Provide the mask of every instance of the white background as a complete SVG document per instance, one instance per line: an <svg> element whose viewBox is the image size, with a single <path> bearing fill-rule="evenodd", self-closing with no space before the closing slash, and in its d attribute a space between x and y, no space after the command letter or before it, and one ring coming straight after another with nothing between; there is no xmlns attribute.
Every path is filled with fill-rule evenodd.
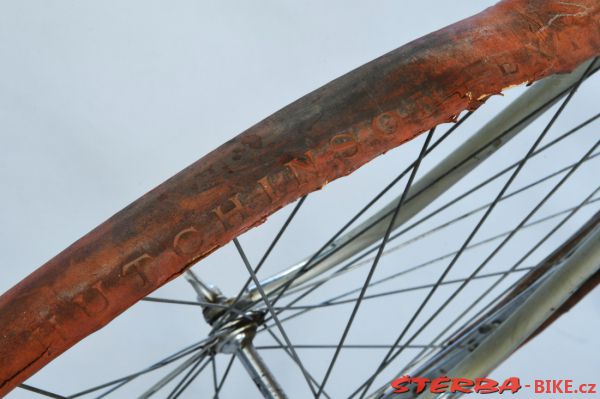
<svg viewBox="0 0 600 399"><path fill-rule="evenodd" d="M122 207L217 146L288 103L344 73L415 38L484 9L494 1L318 1L174 1L0 1L0 291L4 291ZM203 337L207 330L198 309L141 303L117 319L114 324L89 338L28 381L33 385L65 395L135 370ZM512 357L493 374L499 379L518 375L526 384L537 378L572 378L580 382L597 382L600 365L597 332L600 328L600 291L596 290L569 314ZM395 174L389 170L416 153L421 142L417 140L405 149L394 151L358 173L354 183L333 183L331 195L325 189L291 229L294 238L285 242L261 277L298 260L314 250L372 195ZM230 296L247 275L230 245L195 268L202 277L220 286ZM294 343L337 343L341 326L332 332L326 329L332 318L344 322L351 308L344 308L333 316L320 316L314 324L296 323L289 332ZM342 385L354 386L353 372L363 363L376 362L381 352L363 351L356 357L341 358L327 387L332 392L347 392ZM284 355L269 355L281 382L292 397L308 397L303 382ZM289 211L273 216L273 223L241 238L254 264ZM597 111L598 83L582 93L576 110L563 122L566 128ZM257 397L257 391L238 364L222 397ZM316 376L322 376L331 353L300 352ZM185 282L177 281L159 291L162 297L193 299L193 294ZM182 397L211 397L211 381L209 372ZM142 380L114 397L129 398L137 394L157 378ZM356 343L377 335L358 322ZM385 324L391 313L375 307L370 311ZM32 398L35 394L16 389L8 398ZM525 392L519 398L544 397ZM404 312L404 301L391 309ZM226 361L218 360L221 373ZM389 342L394 333L380 342Z"/></svg>

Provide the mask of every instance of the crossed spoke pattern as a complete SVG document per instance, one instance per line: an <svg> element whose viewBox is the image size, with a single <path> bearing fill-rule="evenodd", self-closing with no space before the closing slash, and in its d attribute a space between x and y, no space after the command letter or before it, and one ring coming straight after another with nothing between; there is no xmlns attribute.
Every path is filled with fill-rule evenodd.
<svg viewBox="0 0 600 399"><path fill-rule="evenodd" d="M535 267L525 264L530 258L584 209L597 207L600 203L600 186L596 187L576 204L543 216L539 212L585 164L591 164L600 154L600 139L592 144L583 155L569 164L549 172L518 188L513 187L530 161L546 153L595 123L600 117L599 112L550 141L544 141L573 98L584 78L597 71L593 62L585 75L569 89L546 125L537 136L524 156L449 200L428 208L396 230L393 224L404 203L410 200L408 193L423 161L473 115L470 111L435 141L435 128L425 136L418 156L314 253L286 284L269 294L265 292L258 275L307 201L307 197L301 198L293 207L254 268L237 238L233 242L248 277L232 300L226 304L212 303L200 300L183 300L148 296L143 301L159 304L221 309L223 313L208 338L188 346L139 371L69 395L61 395L24 383L21 388L37 395L53 398L107 397L140 377L167 369L165 373L139 397L146 398L158 396L173 399L181 397L204 372L209 380L213 398L219 398L236 364L235 355L231 355L221 373L215 344L220 326L252 309L264 311L267 317L257 332L260 337L269 337L272 343L256 343L255 348L263 352L281 351L297 366L303 381L313 397L338 397L325 390L342 351L384 351L381 360L349 394L349 398L364 398L380 380L388 380L396 374L405 372L426 361L447 344L452 336L475 320L480 310L492 307L517 284L517 278ZM404 186L394 208L386 217L390 219L382 239L323 276L292 287L294 281L338 249L336 241L402 180ZM405 324L398 330L394 340L386 343L348 344L349 334L363 303L421 292L421 299ZM337 341L324 344L296 343L286 327L286 323L320 310L345 308L350 307L348 316ZM383 257L398 254L457 225L473 223L457 248L419 262L395 264L394 271L377 278L385 269L380 264ZM513 227L483 238L478 237L486 222L500 205L551 185L549 189ZM517 236L556 221L554 225L521 256L507 268L483 272ZM491 200L442 221L436 220L466 199L492 187L493 182L501 184ZM357 287L348 287L324 300L304 302L335 281L346 279L368 266L367 273ZM330 354L325 372L319 377L311 371L311 367L298 353L304 351L320 350ZM490 247L494 248L464 277L450 277L463 257ZM438 276L431 283L412 278L419 283L404 287L373 291L394 281L408 281L408 276L420 276L419 272ZM443 312L452 305L457 309L451 321L438 331L425 334ZM476 281L481 292L466 304L457 305L455 299ZM244 296L251 284L259 291L261 300L243 304ZM390 367L408 350L415 351L401 369ZM445 300L435 303L435 312L429 309L442 290ZM432 225L419 232L428 222ZM479 156L477 150L470 157ZM514 283L506 284L511 277Z"/></svg>
<svg viewBox="0 0 600 399"><path fill-rule="evenodd" d="M576 86L572 89L524 157L517 166L494 200L488 207L484 214L475 226L429 292L400 334L396 340L394 346L401 342L445 278L488 218L504 194L514 181L526 163L547 134L572 98L579 86L580 80ZM517 230L527 222L568 178L575 171L574 167L534 208L519 224L514 231L505 238L473 273L444 303L435 313L441 312L460 292L467 284L499 251L514 235ZM385 356L375 372L365 383L360 398L364 397L375 379L388 364L402 353L403 347L394 352L393 347ZM418 334L429 325L432 315L415 333L406 343L411 343ZM578 166L591 154L599 142L579 161Z"/></svg>

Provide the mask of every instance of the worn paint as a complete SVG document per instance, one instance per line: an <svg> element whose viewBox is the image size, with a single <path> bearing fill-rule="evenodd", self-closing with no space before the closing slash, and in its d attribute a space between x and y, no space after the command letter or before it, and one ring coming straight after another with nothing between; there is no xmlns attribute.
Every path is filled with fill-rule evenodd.
<svg viewBox="0 0 600 399"><path fill-rule="evenodd" d="M478 107L483 100L509 86L523 82L531 82L550 74L569 71L585 60L600 53L600 3L596 0L582 0L577 3L543 0L505 0L488 10L403 46L343 76L289 105L220 147L128 206L41 267L26 279L0 297L0 396L4 395L54 358L83 338L103 326L134 303L181 273L189 266L253 226L284 205L356 169L373 158L443 122L453 121L460 112Z"/></svg>

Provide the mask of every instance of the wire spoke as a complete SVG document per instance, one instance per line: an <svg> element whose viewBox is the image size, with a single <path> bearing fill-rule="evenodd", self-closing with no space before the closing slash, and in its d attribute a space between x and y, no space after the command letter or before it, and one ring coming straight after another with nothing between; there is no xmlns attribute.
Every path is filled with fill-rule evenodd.
<svg viewBox="0 0 600 399"><path fill-rule="evenodd" d="M74 399L105 388L117 385L110 390L104 393L95 399L102 398L120 388L140 376L166 366L196 351L203 349L203 344L209 339L207 338L185 348L140 371L90 388L68 396L69 399Z"/></svg>
<svg viewBox="0 0 600 399"><path fill-rule="evenodd" d="M346 344L342 347L345 349L388 349L392 346L383 344L379 345L373 344L366 344L362 345L356 344ZM321 345L300 345L296 344L295 347L297 349L333 349L337 348L337 344ZM288 349L284 346L280 345L264 345L260 346L256 346L256 349L266 350L279 349ZM408 348L415 349L432 348L439 349L443 347L442 345L409 345Z"/></svg>
<svg viewBox="0 0 600 399"><path fill-rule="evenodd" d="M284 340L289 348L295 362L300 369L312 393L316 395L314 388L307 371L293 347L289 338L277 316L275 310L274 310L270 301L266 295L257 277L244 252L238 239L234 238L234 243L241 257L246 268L258 290L264 302L272 316L275 323Z"/></svg>
<svg viewBox="0 0 600 399"><path fill-rule="evenodd" d="M143 301L161 303L168 304L187 305L191 306L210 307L216 308L225 309L232 312L237 314L238 316L246 318L247 317L243 312L236 308L231 305L227 305L202 301L190 301L170 299L164 298L150 297L146 297L141 300ZM275 307L274 309L279 310L279 307Z"/></svg>
<svg viewBox="0 0 600 399"><path fill-rule="evenodd" d="M515 270L500 271L476 276L469 279L469 277L444 281L438 285L440 286L457 284L458 283L468 282L474 279L486 279L492 277L507 275L531 270L533 267L529 267L519 268ZM435 284L427 284L423 285L415 286L394 290L386 291L379 293L367 295L363 296L363 300L367 300L385 297L388 296L431 288L435 286ZM359 298L348 299L335 301L329 301L313 305L298 305L289 307L290 310L304 309L305 310L322 309L320 308L342 305L358 301Z"/></svg>
<svg viewBox="0 0 600 399"><path fill-rule="evenodd" d="M67 399L67 397L54 393L35 387L25 384L21 384L20 383L19 388L32 392L33 392L39 395L51 398L60 399Z"/></svg>
<svg viewBox="0 0 600 399"><path fill-rule="evenodd" d="M453 251L431 259L416 265L382 278L371 283L372 286L388 282L401 276L418 270L440 261L451 257L459 251ZM524 225L517 230L521 231L527 229L556 218L575 209L577 207L572 207L537 219ZM465 252L469 251L499 239L507 236L516 230L513 229L479 241L470 245L465 248ZM321 303L328 304L332 303L336 300L347 296L353 293L360 291L360 288L355 288ZM586 202L583 206L591 205L600 201L599 197ZM285 310L301 308L301 306L288 305L279 309ZM340 272L351 271L347 269ZM286 321L288 317L281 320ZM331 278L337 277L333 275ZM368 259L365 263L370 261Z"/></svg>
<svg viewBox="0 0 600 399"><path fill-rule="evenodd" d="M184 372L189 368L192 367L205 358L207 353L208 348L206 346L201 352L196 354L177 367L166 375L153 385L141 395L140 394L140 399L146 399L152 396L165 386Z"/></svg>
<svg viewBox="0 0 600 399"><path fill-rule="evenodd" d="M532 254L573 217L585 204L590 203L591 198L600 191L600 186L599 186L590 194L577 206L573 208L570 213L555 226L530 249L512 266L510 270L515 270ZM497 280L487 289L471 304L440 333L432 340L432 344L436 342L442 337L465 316L473 309L491 292L502 283L506 276L502 276ZM492 299L484 308L489 308L504 297L519 283L516 282L507 288L499 295ZM465 323L461 325L470 325L480 315L476 314ZM415 358L408 364L416 362Z"/></svg>
<svg viewBox="0 0 600 399"><path fill-rule="evenodd" d="M283 349L285 353L293 359L293 355L292 354L289 347L284 344L272 331L271 329L267 327L267 331L271 336L278 344L277 346L269 346L271 347ZM318 386L318 381L310 374L309 373L309 378L314 384ZM324 390L323 393L327 398L331 398L330 397ZM258 346L254 348L258 349ZM297 347L297 345L294 346Z"/></svg>
<svg viewBox="0 0 600 399"><path fill-rule="evenodd" d="M147 296L149 297L142 298L141 301L171 304L189 305L194 306L224 308L228 309L229 306L220 304L203 301L191 301L170 299L164 298L153 297Z"/></svg>
<svg viewBox="0 0 600 399"><path fill-rule="evenodd" d="M187 375L182 382L185 381L185 382L181 387L178 392L174 393L173 397L169 397L169 399L177 399L191 384L202 372L210 362L210 359L206 359L200 368L198 369L191 376L191 369L188 377ZM200 363L199 361L194 367L197 367Z"/></svg>
<svg viewBox="0 0 600 399"><path fill-rule="evenodd" d="M296 299L286 306L278 308L281 310L292 310L303 309L302 311L292 314L280 320L284 322L301 315L308 311L335 303L347 303L347 301L339 302L335 301L360 291L360 288L355 288L333 297L316 305L302 306L296 306L297 301ZM421 263L379 279L370 283L370 287L388 282L404 275L421 269L430 265L451 257L459 251L452 251L452 252L436 257ZM519 230L530 228L570 212L579 206L566 209L537 219L522 226ZM509 235L514 230L509 230L491 237L481 240L466 247L465 252L470 251L476 248ZM360 264L354 263L365 256L361 256L350 263L331 276L327 277L327 281L333 279L343 273L354 270L361 265L368 264L369 260L364 261ZM600 201L599 197L585 202L582 206L586 206ZM442 225L433 228L432 230L439 229ZM403 246L411 240L405 242L399 245ZM410 290L415 288L409 288L405 290ZM470 214L475 211L469 211ZM483 208L480 207L475 210ZM455 219L461 218L461 216Z"/></svg>
<svg viewBox="0 0 600 399"><path fill-rule="evenodd" d="M238 240L233 240L250 275L235 299L228 305L198 301L190 301L146 296L143 301L168 304L221 308L227 310L218 323L225 323L232 314L244 314L239 302L248 286L253 282L270 314L267 322L273 320L274 324L264 326L259 332L268 331L279 345L262 345L256 349L283 349L299 367L313 394L318 397L322 394L329 397L324 389L341 349L384 349L388 351L381 365L384 369L405 349L421 349L420 354L438 349L443 346L435 343L447 333L453 323L428 345L416 345L411 343L440 312L439 309L404 345L400 343L439 286L461 283L459 287L443 305L442 310L472 280L495 277L501 282L512 273L526 271L531 268L520 268L516 265L507 271L477 275L480 271L519 230L571 211L559 227L582 206L596 202L599 198L582 203L578 207L562 211L530 223L525 222L542 206L541 202L514 230L471 244L472 240L481 226L498 202L524 191L566 171L572 164L525 187L505 195L504 193L529 159L598 119L600 112L544 146L537 147L564 109L595 62L593 62L579 81L568 89L568 95L525 157L397 233L392 234L395 217L403 203L411 200L407 194L422 159L449 136L473 112L469 112L428 148L435 129L430 130L418 159L413 162L365 206L304 264L289 281L270 295L278 295L273 299L267 298L256 275L274 249L307 197L300 199L264 253L256 268L252 268ZM415 241L435 232L436 228L391 248L385 249L386 245L455 203L514 169L508 181L494 201L464 214L464 218L486 209L485 214L459 250L432 260L428 264L455 256L436 283L366 295L366 291L372 286L407 273L413 269L402 271L384 279L371 281L381 257ZM369 249L325 279L289 290L294 280L324 259L339 250L341 246L327 252L331 245L376 202L410 172L410 177L396 208L372 224L391 216L391 222L381 243ZM391 345L350 345L345 342L361 303L366 300L422 289L431 289L428 295L395 343ZM74 398L112 387L96 398L103 398L138 377L161 368L199 351L179 367L180 371L168 381L189 370L167 397L178 398L210 363L214 388L214 398L217 398L236 358L232 356L218 384L216 361L214 355L206 359L206 346L201 344L203 340L176 353L136 373L85 390L67 397L24 384L19 387L48 397L63 398ZM354 302L354 308L337 345L292 345L282 323L307 311L330 306L342 305ZM301 299L335 277L369 263L371 267L363 286L321 303L310 305L294 305ZM449 271L464 252L477 246L506 236L503 241L469 277L444 281ZM307 372L295 349L336 349L321 385ZM457 320L461 319L479 304L498 284L496 283L466 309ZM305 290L301 296L285 306L273 306L284 296L291 295ZM364 387L363 396L382 370L378 369L360 389ZM284 310L302 310L281 320L277 316ZM591 151L579 162L584 162L599 155ZM268 327L278 327L285 344ZM551 192L555 192L575 169L571 170ZM492 143L488 143L464 160L470 159ZM357 292L361 292L357 298L340 299ZM367 226L362 232L350 239L345 245L371 227ZM537 110L520 121L517 125L531 117ZM364 258L377 251L374 258ZM437 227L442 228L451 225L446 223ZM557 226L544 240L556 231ZM419 361L419 354L412 361ZM419 268L426 266L422 264L415 266ZM525 260L524 256L518 264Z"/></svg>
<svg viewBox="0 0 600 399"><path fill-rule="evenodd" d="M218 399L219 394L228 376L236 357L234 356L236 355L231 355L230 359L223 375L216 389L213 399Z"/></svg>
<svg viewBox="0 0 600 399"><path fill-rule="evenodd" d="M525 156L519 163L492 203L487 209L481 218L462 245L459 251L451 261L438 279L435 286L430 290L396 340L394 346L398 344L404 337L417 318L423 310L441 283L456 263L462 254L464 250L475 236L496 206L499 200L509 188L531 156L567 106L594 63L593 61L582 76L569 92L539 136L537 138ZM359 391L362 390L361 399L365 395L375 379L390 362L402 353L402 348L394 353L391 349L386 355L373 375L367 381ZM586 156L591 155L590 151Z"/></svg>
<svg viewBox="0 0 600 399"><path fill-rule="evenodd" d="M368 288L373 275L378 265L386 244L392 232L396 218L403 204L425 154L436 128L430 130L424 141L422 148L417 159L414 163L411 173L396 207L380 246L378 252L368 273L358 298L353 309L349 319L345 327L337 347L331 360L320 387L317 397L319 397L326 384L340 353L358 311Z"/></svg>
<svg viewBox="0 0 600 399"><path fill-rule="evenodd" d="M446 209L455 204L499 178L517 166L519 162L517 161L463 193L426 215L422 217L410 225L392 235L389 241L395 240ZM539 154L588 125L600 117L600 112L535 151L532 155L532 157ZM570 168L573 164L546 176L526 186L514 191L509 194L502 197L501 202L513 196L521 193L533 187L546 181ZM464 214L455 221L459 221L459 218L465 218L479 211L484 209L492 203L487 203ZM377 250L377 247L373 247L351 262L348 267ZM300 296L292 303L295 303L322 285L320 282L312 282L316 287ZM305 288L299 286L297 290L288 292L292 293ZM600 155L600 153L592 155L588 160ZM434 233L436 229L432 229L428 232ZM327 278L322 281L327 282L331 280ZM447 227L442 225L440 228Z"/></svg>
<svg viewBox="0 0 600 399"><path fill-rule="evenodd" d="M505 245L516 233L547 201L568 179L591 153L600 145L600 139L580 160L577 165L566 174L527 215L519 224L490 254L452 294L444 302L441 306L437 308L433 315L432 314L411 337L406 343L409 343L416 339L421 332L450 304L467 285L489 262ZM398 356L402 353L403 348L399 348L397 352L390 356L384 368L388 365Z"/></svg>
<svg viewBox="0 0 600 399"><path fill-rule="evenodd" d="M320 260L319 257L351 226L365 213L381 198L401 180L408 172L412 170L415 165L416 161L413 161L382 190L373 198L343 226L322 246L311 256L302 268L300 268L288 282L277 289L278 293L272 304L275 304L284 295L286 291L297 278L314 266ZM473 113L473 111L469 111L461 118L426 150L425 156L431 152L468 119ZM325 257L333 254L352 241L361 235L359 234L326 254ZM372 226L366 226L365 232L368 228Z"/></svg>
<svg viewBox="0 0 600 399"><path fill-rule="evenodd" d="M365 227L353 237L337 246L332 250L326 253L320 258L321 254L334 243L335 240L367 210L386 192L401 179L414 164L411 164L381 192L362 209L307 261L305 265L296 272L290 281L277 289L280 292L274 301L275 304L290 286L294 280L298 278L321 261L334 254L369 230L372 227L389 217L391 212L382 216ZM523 123L542 111L548 106L565 94L570 91L582 81L579 81L554 97L550 99L493 139L483 145L431 183L426 186L420 191L414 194L411 198L419 195L460 167L487 148L494 145L497 141L509 133ZM471 113L468 113L439 140L432 147L432 149L443 139L450 133L456 129ZM582 127L595 120L597 116L584 123ZM595 68L590 75L597 72L600 68ZM585 73L582 77L588 77ZM590 66L595 65L593 61Z"/></svg>
<svg viewBox="0 0 600 399"><path fill-rule="evenodd" d="M353 271L362 266L370 264L373 258L363 259L377 250L377 246L366 251L332 274L332 275L297 288L286 293L286 295L291 295L318 285L319 287L324 283L330 282L334 278L339 277L348 272ZM384 252L384 255L388 255L405 247L415 242L425 238L441 230L451 226L485 209L492 203L491 202L472 209L444 223L438 225L422 233L417 236L394 246ZM504 201L535 187L549 180L574 167L577 163L572 164L560 169L541 178L502 197L499 202ZM424 218L414 224L390 237L389 242L395 240L424 220ZM590 155L585 161L586 162L600 156L600 152ZM300 297L294 299L294 304L307 295L304 294ZM546 217L538 220L545 221ZM429 217L430 214L424 217Z"/></svg>
<svg viewBox="0 0 600 399"><path fill-rule="evenodd" d="M362 231L323 255L323 257L319 258L336 240L349 227L380 198L400 180L414 165L414 163L410 165L353 217L308 260L302 268L300 268L288 282L277 289L279 293L273 303L276 303L296 279L313 267L319 262L334 254L363 234L369 229L389 216L390 214L384 215L363 228ZM580 81L567 88L544 103L497 136L474 151L468 156L425 187L413 196L417 196L460 167L487 148L494 145L499 140L526 121L532 118L572 89L582 81ZM445 133L446 134L431 146L431 150L435 147L452 132L462 124L473 112L469 112ZM600 68L596 68L588 75L582 75L586 78L597 72ZM589 65L593 66L596 60Z"/></svg>
<svg viewBox="0 0 600 399"><path fill-rule="evenodd" d="M377 247L370 249L347 264L342 267L331 275L327 276L322 279L300 287L287 293L289 295L303 291L310 287L319 286L345 274L349 272L354 271L363 266L370 264L373 258L363 259L375 251ZM396 245L385 251L383 255L388 255L424 238L465 219L485 209L492 203L487 203L462 214L444 223L438 225L415 237ZM534 187L574 167L576 162L568 166L550 174L513 192L502 197L500 201L503 201ZM431 264L448 257L456 253L456 251L430 260L374 282L370 285L375 285ZM522 229L528 228L556 217L571 210L571 208L540 218L523 226ZM505 232L470 245L464 251L472 250L477 247L510 234L510 231ZM283 310L290 309L297 302L307 296L305 292L300 297L296 298L289 304L279 309ZM586 159L586 162L600 155L600 151ZM344 296L349 294L361 290L358 288L347 292ZM592 204L600 199L588 201L587 205ZM401 235L399 234L395 237L391 237L389 242ZM315 290L311 289L308 294Z"/></svg>
<svg viewBox="0 0 600 399"><path fill-rule="evenodd" d="M298 202L268 247L253 272L256 275L264 264L276 245L279 241L290 224L295 217L307 198L305 194ZM242 296L252 281L252 277L249 277L237 295L234 301L229 306L229 310L219 319L223 321L217 324L216 328L217 328L224 324L238 304Z"/></svg>
<svg viewBox="0 0 600 399"><path fill-rule="evenodd" d="M218 386L218 381L216 366L216 360L214 354L211 358L211 364L213 381L214 393L214 397L218 399L218 390L217 392Z"/></svg>
<svg viewBox="0 0 600 399"><path fill-rule="evenodd" d="M600 185L568 215L554 227L541 239L523 256L513 266L511 270L515 269L522 263L543 244L589 201L596 193L600 191ZM432 346L434 344L450 331L452 327L456 325L502 282L507 277L503 276L488 288L456 318L443 329L431 342ZM492 307L509 293L520 281L516 281L507 288L501 293L488 302L483 308L487 309ZM404 373L416 364L427 358L428 354L426 351L420 351L404 368L400 374ZM479 314L475 314L466 323L461 323L456 332L452 333L446 341L448 341L458 334L458 330L462 329L466 326L472 325Z"/></svg>
<svg viewBox="0 0 600 399"><path fill-rule="evenodd" d="M171 391L167 397L167 399L173 399L181 387L187 382L190 377L197 369L200 366L204 359L202 356L201 358L200 358L194 362L192 366L183 377L176 385Z"/></svg>

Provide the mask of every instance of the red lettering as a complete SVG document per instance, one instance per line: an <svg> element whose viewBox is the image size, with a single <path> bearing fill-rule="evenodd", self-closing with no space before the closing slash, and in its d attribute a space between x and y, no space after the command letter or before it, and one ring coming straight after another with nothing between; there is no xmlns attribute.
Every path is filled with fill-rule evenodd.
<svg viewBox="0 0 600 399"><path fill-rule="evenodd" d="M499 385L498 392L499 394L503 394L505 391L509 391L514 394L518 392L521 388L521 386L520 381L518 377L511 377L507 379L506 379L500 387Z"/></svg>
<svg viewBox="0 0 600 399"><path fill-rule="evenodd" d="M244 209L242 204L238 193L225 202L213 210L213 211L222 223L225 228L231 227L237 224L242 222L245 216L243 211Z"/></svg>
<svg viewBox="0 0 600 399"><path fill-rule="evenodd" d="M572 389L572 380L565 380L564 389L565 393L569 394L574 392Z"/></svg>
<svg viewBox="0 0 600 399"><path fill-rule="evenodd" d="M477 378L473 380L465 378L450 378L446 376L442 376L432 379L421 377L412 377L405 375L393 380L390 384L395 393L405 393L412 391L417 395L423 393L429 385L429 392L436 394L440 394L448 392L455 394L455 393L468 394L472 393L483 394L497 393L502 394L507 391L515 394L522 388L519 377L511 377L504 380L501 385L493 379L487 378ZM540 393L547 392L544 386L545 381L541 380L535 380L535 392ZM557 380L558 386L562 381L566 381L567 393L572 393L572 380ZM579 392L585 392L585 386L582 385Z"/></svg>
<svg viewBox="0 0 600 399"><path fill-rule="evenodd" d="M494 380L487 378L476 378L475 383L474 392L481 394L488 394L498 392L498 383Z"/></svg>
<svg viewBox="0 0 600 399"><path fill-rule="evenodd" d="M391 382L391 387L394 388L394 393L405 393L409 391L409 388L404 384L410 384L411 380L410 376L407 375L399 377Z"/></svg>
<svg viewBox="0 0 600 399"><path fill-rule="evenodd" d="M416 388L415 393L419 394L423 392L426 389L427 385L430 381L430 379L422 377L415 377L412 379L412 383L417 384Z"/></svg>
<svg viewBox="0 0 600 399"><path fill-rule="evenodd" d="M474 391L471 389L474 385L474 382L472 380L464 378L456 378L452 380L452 383L450 388L450 392L453 393L459 392L464 393L471 393Z"/></svg>
<svg viewBox="0 0 600 399"><path fill-rule="evenodd" d="M275 197L276 193L271 184L269 176L265 176L257 182L260 186L265 192L269 198L271 202L275 199Z"/></svg>
<svg viewBox="0 0 600 399"><path fill-rule="evenodd" d="M148 279L144 271L145 266L151 262L153 258L147 254L143 254L134 260L126 264L121 267L121 273L123 276L136 275L138 279L139 286L144 286L148 283Z"/></svg>
<svg viewBox="0 0 600 399"><path fill-rule="evenodd" d="M388 135L398 133L399 129L401 125L400 117L397 113L393 112L385 112L375 117L372 123L372 128L376 133Z"/></svg>
<svg viewBox="0 0 600 399"><path fill-rule="evenodd" d="M448 377L444 376L443 377L439 377L432 380L430 388L430 392L435 393L443 393L447 391L449 386L447 384L450 380Z"/></svg>
<svg viewBox="0 0 600 399"><path fill-rule="evenodd" d="M173 244L173 248L176 253L181 256L191 255L198 251L203 243L202 237L200 233L194 227L190 227L181 231L174 237Z"/></svg>
<svg viewBox="0 0 600 399"><path fill-rule="evenodd" d="M552 392L555 393L564 393L563 389L561 387L563 380L552 380Z"/></svg>
<svg viewBox="0 0 600 399"><path fill-rule="evenodd" d="M73 303L80 307L87 316L92 317L103 312L109 305L109 301L105 296L98 288L94 287L89 287L89 288L73 298Z"/></svg>
<svg viewBox="0 0 600 399"><path fill-rule="evenodd" d="M545 392L544 385L544 381L542 380L535 380L534 383L534 392L537 393L543 393Z"/></svg>
<svg viewBox="0 0 600 399"><path fill-rule="evenodd" d="M308 181L307 175L311 176L318 175L318 170L317 170L314 157L311 151L307 151L304 157L299 159L294 159L290 161L285 164L291 171L298 182L300 184L304 183Z"/></svg>
<svg viewBox="0 0 600 399"><path fill-rule="evenodd" d="M354 136L350 133L343 133L333 136L330 140L330 147L332 151L336 152L337 155L344 157L350 157L355 155L358 151L358 144Z"/></svg>

